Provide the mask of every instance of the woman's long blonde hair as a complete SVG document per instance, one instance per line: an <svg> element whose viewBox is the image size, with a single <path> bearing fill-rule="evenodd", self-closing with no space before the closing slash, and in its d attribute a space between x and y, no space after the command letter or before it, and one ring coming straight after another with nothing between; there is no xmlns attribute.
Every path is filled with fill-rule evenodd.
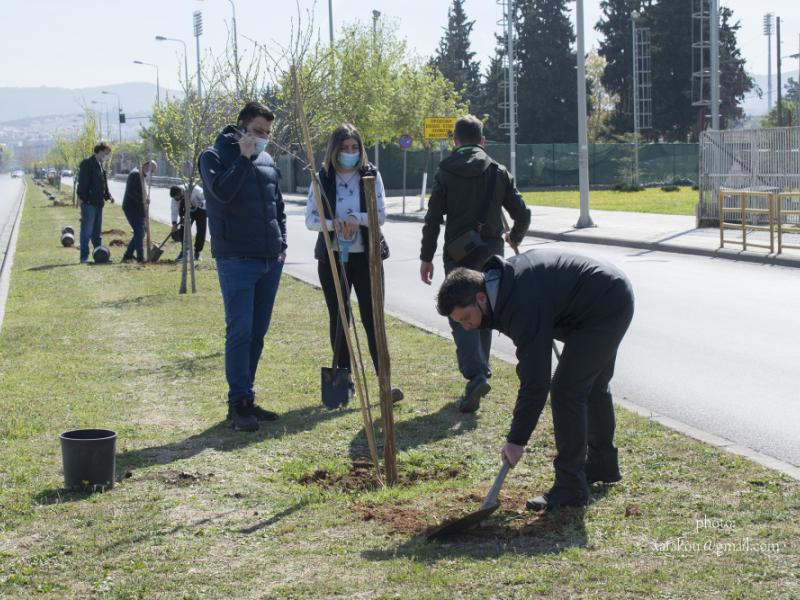
<svg viewBox="0 0 800 600"><path fill-rule="evenodd" d="M359 130L353 125L349 123L343 123L334 130L329 139L323 163L323 167L325 171L329 172L339 166L338 159L338 155L342 143L346 140L352 138L358 143L360 159L355 168L361 170L368 162L367 156Z"/></svg>

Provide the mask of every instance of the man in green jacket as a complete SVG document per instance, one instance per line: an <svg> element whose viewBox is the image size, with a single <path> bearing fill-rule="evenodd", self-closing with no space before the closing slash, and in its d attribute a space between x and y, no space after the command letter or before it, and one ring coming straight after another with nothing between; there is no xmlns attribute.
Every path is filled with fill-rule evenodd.
<svg viewBox="0 0 800 600"><path fill-rule="evenodd" d="M445 275L458 267L480 269L490 256L504 254L504 229L501 209L506 209L514 221L513 229L505 237L509 244L516 246L522 241L530 224L530 212L515 186L513 178L506 168L492 159L484 150L483 124L476 116L466 115L456 121L453 139L455 148L452 154L441 162L435 176L422 236L420 276L423 282L430 285L433 277L433 261L441 225L445 223L443 258ZM491 344L491 330L467 331L453 319L449 320L455 343L459 370L468 382L458 408L463 412L475 412L479 407L481 398L491 390L488 379L491 375L489 356Z"/></svg>

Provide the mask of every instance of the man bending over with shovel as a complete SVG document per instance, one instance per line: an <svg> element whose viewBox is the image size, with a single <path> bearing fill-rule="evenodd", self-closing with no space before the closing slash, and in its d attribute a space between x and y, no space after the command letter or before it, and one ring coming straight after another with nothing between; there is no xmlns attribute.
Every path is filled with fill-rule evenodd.
<svg viewBox="0 0 800 600"><path fill-rule="evenodd" d="M535 249L505 260L499 256L491 257L480 271L458 268L449 274L439 290L437 302L438 312L455 320L467 330L492 328L506 334L515 343L520 385L512 421L501 456L513 466L519 461L537 423L550 391L557 452L554 462L555 482L549 491L528 501L528 509L539 510L568 506L585 506L588 502L588 484L600 481L608 483L621 480L614 441L615 418L609 383L613 375L617 350L633 317L634 303L632 287L624 273L609 263L570 252L551 249ZM551 379L552 342L555 338L564 342L560 363Z"/></svg>

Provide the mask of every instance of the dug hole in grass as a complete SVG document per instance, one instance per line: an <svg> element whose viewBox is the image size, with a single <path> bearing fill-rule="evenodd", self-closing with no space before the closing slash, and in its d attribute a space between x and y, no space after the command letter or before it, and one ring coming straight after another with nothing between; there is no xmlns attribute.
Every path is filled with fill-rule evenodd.
<svg viewBox="0 0 800 600"><path fill-rule="evenodd" d="M224 318L213 261L199 263L196 294L178 295L179 265L78 265L78 252L58 244L62 225L78 225L76 209L49 207L40 190L29 185L0 345L0 596L229 597L312 598L340 596L417 598L644 597L798 597L799 483L743 459L699 443L620 409L617 429L624 482L595 488L589 508L538 515L524 511L524 500L550 486L554 445L548 408L520 465L510 473L501 496L502 506L487 523L468 534L442 543L426 541L421 533L441 520L477 508L495 475L517 388L513 366L495 360L492 391L477 415L462 415L453 404L463 386L455 365L452 343L393 319L387 321L394 381L407 395L396 408L399 486L380 490L363 460L367 453L360 410L325 411L319 400L319 368L330 361L325 305L320 291L284 275L257 380L257 400L282 416L253 434L234 433L225 421ZM107 427L118 432L117 486L102 495L64 493L57 434L68 428ZM104 215L104 230L129 231L119 207L108 206Z"/></svg>

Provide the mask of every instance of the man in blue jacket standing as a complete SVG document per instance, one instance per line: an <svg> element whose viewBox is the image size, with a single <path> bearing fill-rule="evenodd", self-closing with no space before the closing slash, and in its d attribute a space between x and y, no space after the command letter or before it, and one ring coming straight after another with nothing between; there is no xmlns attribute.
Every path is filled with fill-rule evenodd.
<svg viewBox="0 0 800 600"><path fill-rule="evenodd" d="M104 162L108 161L112 149L105 142L101 142L94 147L94 154L85 159L80 163L77 187L78 202L81 213L80 242L80 263L87 263L89 256L89 240L95 249L102 245L102 218L103 208L106 201L113 201L108 188L106 171L103 167Z"/></svg>
<svg viewBox="0 0 800 600"><path fill-rule="evenodd" d="M268 329L285 257L286 243L286 220L282 196L278 185L280 174L272 158L265 150L274 119L272 111L260 102L249 102L239 113L236 126L228 126L221 131L212 147L203 152L199 160L200 172L204 187L211 238L212 255L216 261L226 320L225 367L228 389L228 417L236 431L256 431L260 421L273 421L279 416L255 404L253 385L265 335Z"/></svg>

